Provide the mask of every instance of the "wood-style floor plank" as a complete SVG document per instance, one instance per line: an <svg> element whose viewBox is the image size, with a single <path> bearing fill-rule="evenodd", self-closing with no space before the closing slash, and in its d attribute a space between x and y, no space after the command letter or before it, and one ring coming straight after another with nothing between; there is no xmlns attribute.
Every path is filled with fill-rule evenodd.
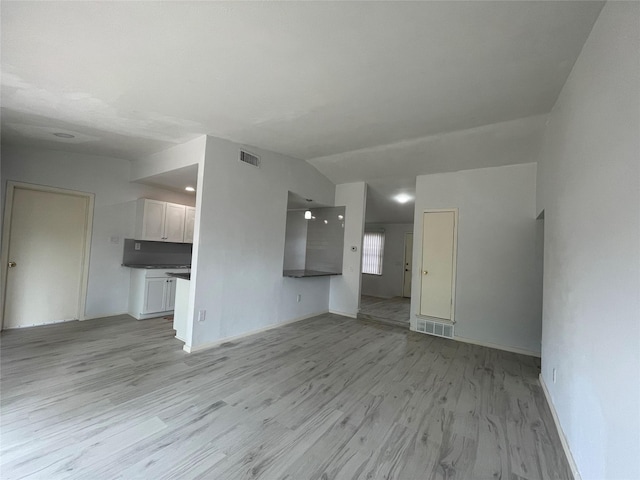
<svg viewBox="0 0 640 480"><path fill-rule="evenodd" d="M173 337L172 323L162 319L135 321L127 316L2 332L0 352L0 477L4 479L131 479L339 479L568 479L572 478L538 379L539 367L537 359L411 332L401 328L327 314L188 355L181 350L182 344Z"/></svg>

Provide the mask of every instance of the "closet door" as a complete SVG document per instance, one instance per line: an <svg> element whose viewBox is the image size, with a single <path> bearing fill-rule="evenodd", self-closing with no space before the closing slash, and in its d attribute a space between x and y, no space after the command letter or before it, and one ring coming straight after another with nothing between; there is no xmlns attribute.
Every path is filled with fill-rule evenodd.
<svg viewBox="0 0 640 480"><path fill-rule="evenodd" d="M452 321L455 272L456 223L457 215L455 210L450 211L425 212L423 216L422 274L420 314L424 316L435 317Z"/></svg>

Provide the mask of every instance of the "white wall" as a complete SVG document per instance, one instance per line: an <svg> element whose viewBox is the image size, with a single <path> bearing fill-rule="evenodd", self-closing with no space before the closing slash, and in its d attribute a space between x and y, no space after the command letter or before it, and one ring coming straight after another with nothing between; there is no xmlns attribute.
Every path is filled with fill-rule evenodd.
<svg viewBox="0 0 640 480"><path fill-rule="evenodd" d="M95 193L95 202L85 317L90 318L126 313L128 304L130 269L121 266L123 251L123 238L133 237L135 222L135 200L142 197L193 205L194 197L143 185L129 182L131 163L127 160L58 151L13 147L2 145L2 181L11 180ZM118 237L118 244L110 243L110 237Z"/></svg>
<svg viewBox="0 0 640 480"><path fill-rule="evenodd" d="M535 187L536 164L528 164L469 170L452 173L418 176L416 187L416 205L415 216L411 313L411 328L415 329L416 313L419 312L421 279L420 273L423 218L424 209L459 208L455 318L455 335L470 340L535 353L540 351L541 325L541 311L536 253Z"/></svg>
<svg viewBox="0 0 640 480"><path fill-rule="evenodd" d="M346 206L345 217L345 229L343 263L342 275L331 277L330 297L329 308L331 312L356 318L358 312L360 300L361 267L362 259L362 244L366 204L366 197L367 185L363 182L350 183L337 185L335 191L335 206ZM356 252L351 251L352 246L356 247Z"/></svg>
<svg viewBox="0 0 640 480"><path fill-rule="evenodd" d="M604 7L551 114L539 163L538 180L538 209L545 213L545 243L542 374L582 479L640 479L640 300L640 64L638 60L640 41L640 4L636 2L609 2ZM554 367L557 371L556 384L552 381Z"/></svg>
<svg viewBox="0 0 640 480"><path fill-rule="evenodd" d="M387 298L402 296L403 291L404 271L404 257L405 233L413 233L413 224L388 224L365 224L365 231L379 232L382 229L385 233L385 241L383 259L382 275L376 275L362 274L362 295L369 295L378 297Z"/></svg>
<svg viewBox="0 0 640 480"><path fill-rule="evenodd" d="M185 143L177 145L144 158L132 162L131 173L131 180L133 181L142 179L195 164L203 164L206 145L206 136L203 135Z"/></svg>
<svg viewBox="0 0 640 480"><path fill-rule="evenodd" d="M205 159L202 169L204 188L198 188L201 195L197 250L197 264L191 275L195 282L193 322L191 330L187 332L187 348L194 348L294 319L328 311L329 278L289 279L282 276L288 191L293 191L324 204L333 204L335 186L306 162L252 147L250 151L260 156L262 161L259 169L238 161L240 144L207 136ZM206 321L197 322L198 310L206 310ZM298 304L295 297L302 294L302 301Z"/></svg>

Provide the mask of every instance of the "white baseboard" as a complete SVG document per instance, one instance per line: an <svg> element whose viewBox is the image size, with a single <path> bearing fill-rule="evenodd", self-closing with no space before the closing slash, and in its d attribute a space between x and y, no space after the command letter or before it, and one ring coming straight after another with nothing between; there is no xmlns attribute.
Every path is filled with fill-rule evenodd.
<svg viewBox="0 0 640 480"><path fill-rule="evenodd" d="M124 311L125 312L115 313L111 313L107 314L99 315L86 316L80 319L80 321L99 319L113 317L117 316L128 315L130 316L128 312Z"/></svg>
<svg viewBox="0 0 640 480"><path fill-rule="evenodd" d="M540 358L542 353L523 349L518 347L514 347L491 343L489 342L484 342L471 339L454 335L453 339L461 342L473 344L487 347L506 351L535 357Z"/></svg>
<svg viewBox="0 0 640 480"><path fill-rule="evenodd" d="M184 345L183 350L188 353L192 353L197 352L215 347L227 342L232 341L256 334L301 321L317 316L328 313L328 311L324 311L318 312L271 325L262 328L249 331L239 335L227 337L201 345L195 346Z"/></svg>
<svg viewBox="0 0 640 480"><path fill-rule="evenodd" d="M78 321L78 319L67 319L69 320L64 320L52 321L36 324L23 325L15 326L8 326L10 327L4 326L2 328L2 330L9 330L18 329L29 328L48 325L73 322Z"/></svg>
<svg viewBox="0 0 640 480"><path fill-rule="evenodd" d="M329 312L330 313L338 315L356 319L357 317L357 312L356 314L334 310L330 309Z"/></svg>
<svg viewBox="0 0 640 480"><path fill-rule="evenodd" d="M54 321L47 322L39 324L27 325L8 327L3 327L3 330L7 330L24 328L28 328L40 326L49 325L79 321L81 322L90 320L101 319L118 316L128 315L128 312L123 312L121 313L113 313L97 316L84 317L79 319L73 319Z"/></svg>
<svg viewBox="0 0 640 480"><path fill-rule="evenodd" d="M558 416L542 374L539 375L539 380L548 405L552 414L552 417L562 444L563 449L573 475L574 480L581 480L581 477L571 451L566 437L560 424Z"/></svg>

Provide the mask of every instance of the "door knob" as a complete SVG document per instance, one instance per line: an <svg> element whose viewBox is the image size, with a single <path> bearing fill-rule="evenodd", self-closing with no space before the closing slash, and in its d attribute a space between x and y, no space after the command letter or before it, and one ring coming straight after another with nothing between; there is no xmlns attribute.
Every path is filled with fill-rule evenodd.
<svg viewBox="0 0 640 480"><path fill-rule="evenodd" d="M17 265L16 262L12 261L8 262L8 267L11 268L15 267Z"/></svg>
<svg viewBox="0 0 640 480"><path fill-rule="evenodd" d="M424 270L423 273L425 275L429 274L428 273L428 271Z"/></svg>

